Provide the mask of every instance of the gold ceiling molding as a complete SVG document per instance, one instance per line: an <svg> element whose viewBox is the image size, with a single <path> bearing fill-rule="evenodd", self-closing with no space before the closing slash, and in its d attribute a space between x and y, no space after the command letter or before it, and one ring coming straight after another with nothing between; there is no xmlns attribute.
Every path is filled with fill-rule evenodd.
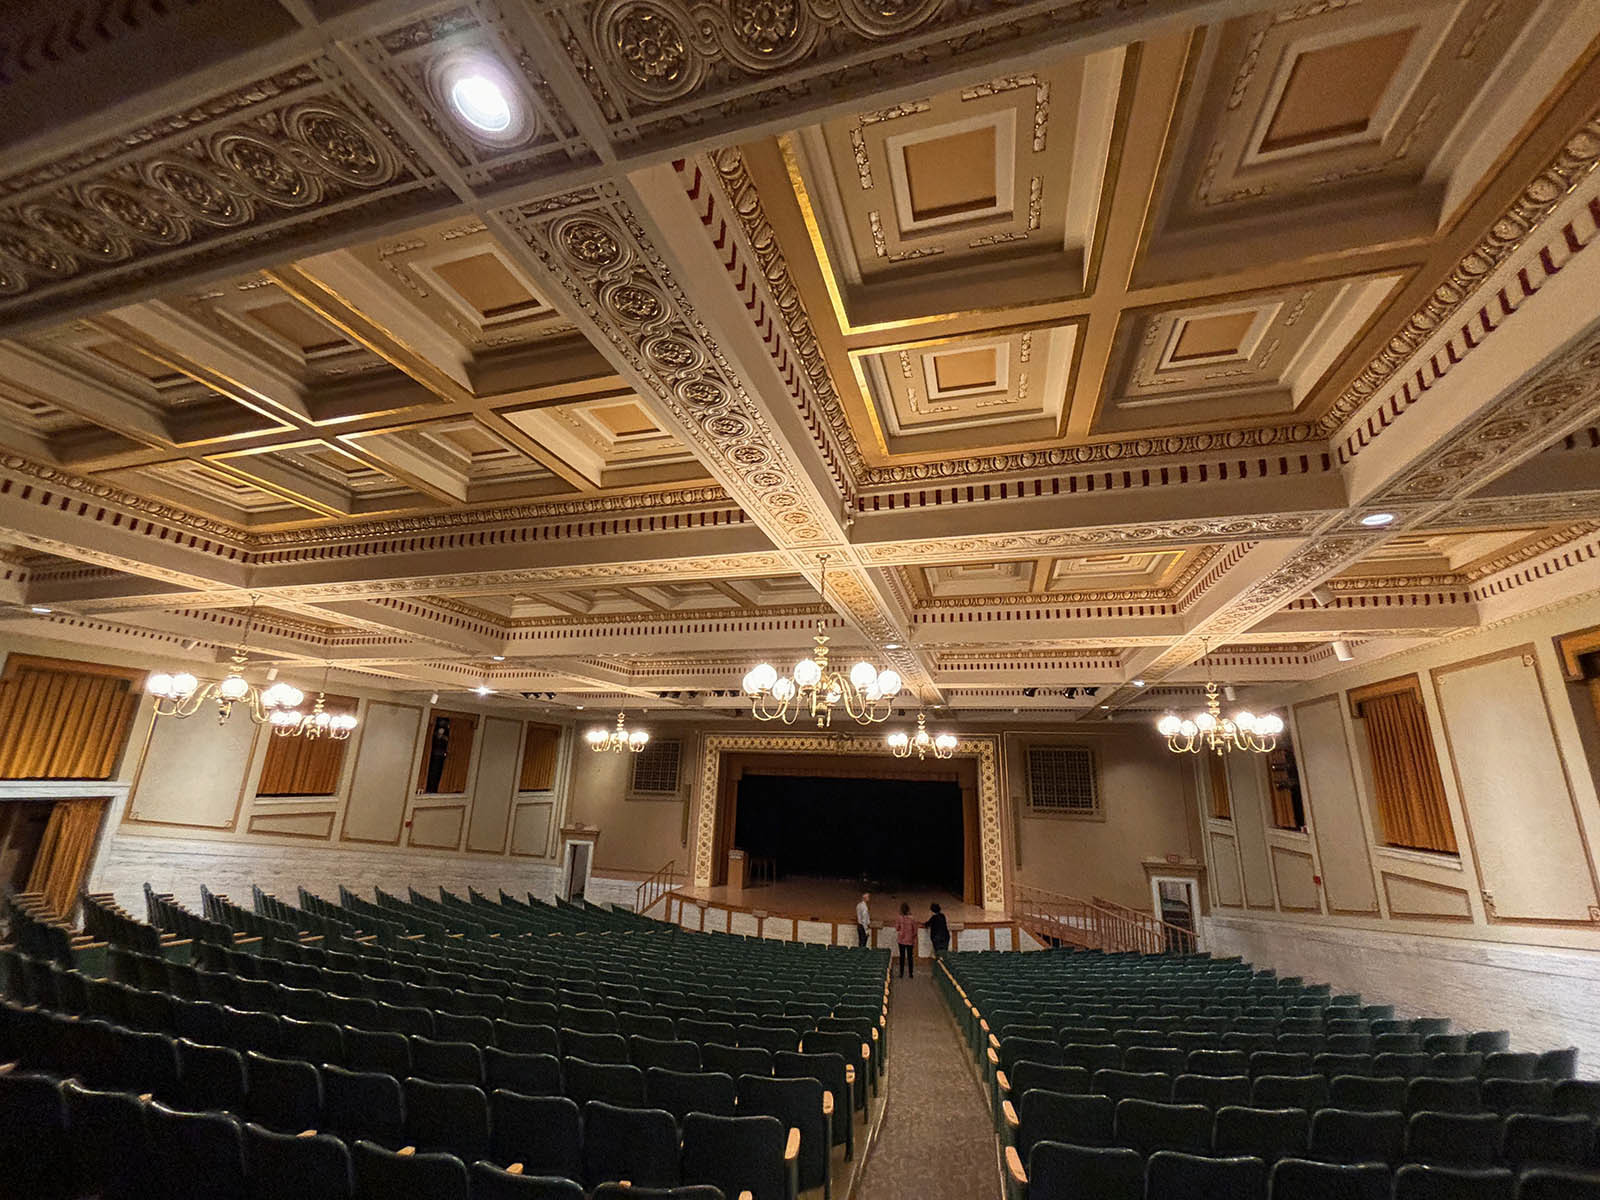
<svg viewBox="0 0 1600 1200"><path fill-rule="evenodd" d="M1549 164L1533 179L1433 291L1332 404L1316 426L1323 436L1331 436L1380 390L1442 326L1459 313L1498 266L1520 249L1567 195L1600 164L1600 112L1596 113L1565 143Z"/></svg>
<svg viewBox="0 0 1600 1200"><path fill-rule="evenodd" d="M1075 589L1037 593L992 595L988 596L933 598L916 602L917 612L945 609L958 610L984 608L1038 607L1042 605L1078 605L1099 602L1128 602L1173 606L1194 580L1223 551L1219 545L1204 545L1189 553L1182 573L1173 583L1165 587L1094 590Z"/></svg>
<svg viewBox="0 0 1600 1200"><path fill-rule="evenodd" d="M1584 491L1497 497L1459 502L1431 516L1417 528L1422 529L1453 529L1478 526L1489 527L1537 524L1586 518L1600 518L1600 489Z"/></svg>
<svg viewBox="0 0 1600 1200"><path fill-rule="evenodd" d="M831 606L821 603L806 605L784 605L746 609L705 609L676 612L582 615L511 618L506 627L513 630L533 630L603 626L620 627L702 622L721 624L736 622L742 624L787 618L824 618L825 624L843 629L846 623Z"/></svg>

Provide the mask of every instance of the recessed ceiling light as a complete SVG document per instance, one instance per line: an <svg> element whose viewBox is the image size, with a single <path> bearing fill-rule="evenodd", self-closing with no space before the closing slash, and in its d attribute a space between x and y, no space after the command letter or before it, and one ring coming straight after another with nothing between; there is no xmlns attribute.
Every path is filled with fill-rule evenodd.
<svg viewBox="0 0 1600 1200"><path fill-rule="evenodd" d="M488 134L503 134L510 128L513 121L512 105L505 89L487 73L481 70L466 70L451 83L449 93L451 104L460 118L475 129Z"/></svg>
<svg viewBox="0 0 1600 1200"><path fill-rule="evenodd" d="M505 655L495 655L490 657L492 657L492 661L499 662L505 661Z"/></svg>
<svg viewBox="0 0 1600 1200"><path fill-rule="evenodd" d="M574 707L578 710L583 710L585 706L582 704L578 704Z"/></svg>
<svg viewBox="0 0 1600 1200"><path fill-rule="evenodd" d="M1146 686L1146 682L1143 678L1132 680L1134 687L1142 688Z"/></svg>
<svg viewBox="0 0 1600 1200"><path fill-rule="evenodd" d="M476 694L483 696L490 694L494 691L486 685L479 685L475 690Z"/></svg>
<svg viewBox="0 0 1600 1200"><path fill-rule="evenodd" d="M1107 710L1111 707L1107 704L1103 704L1099 707L1103 710Z"/></svg>
<svg viewBox="0 0 1600 1200"><path fill-rule="evenodd" d="M1367 527L1380 527L1390 525L1395 519L1395 514L1387 512L1375 512L1363 516L1360 520L1360 524Z"/></svg>
<svg viewBox="0 0 1600 1200"><path fill-rule="evenodd" d="M34 614L41 615L52 615L53 609L49 607L41 605L32 605L29 610Z"/></svg>
<svg viewBox="0 0 1600 1200"><path fill-rule="evenodd" d="M892 651L903 649L903 644L899 643L886 643L884 649Z"/></svg>

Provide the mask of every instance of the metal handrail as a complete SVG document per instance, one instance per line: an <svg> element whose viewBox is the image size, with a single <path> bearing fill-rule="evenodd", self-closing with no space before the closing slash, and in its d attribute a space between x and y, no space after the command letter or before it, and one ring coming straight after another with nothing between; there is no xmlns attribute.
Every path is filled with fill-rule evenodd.
<svg viewBox="0 0 1600 1200"><path fill-rule="evenodd" d="M636 896L635 912L642 916L659 901L676 889L677 883L676 860L669 861L641 883L637 889Z"/></svg>
<svg viewBox="0 0 1600 1200"><path fill-rule="evenodd" d="M1050 940L1111 953L1125 952L1152 953L1191 953L1196 949L1195 933L1133 909L1098 899L1091 900L1024 886L1014 888L1014 917L1023 927Z"/></svg>

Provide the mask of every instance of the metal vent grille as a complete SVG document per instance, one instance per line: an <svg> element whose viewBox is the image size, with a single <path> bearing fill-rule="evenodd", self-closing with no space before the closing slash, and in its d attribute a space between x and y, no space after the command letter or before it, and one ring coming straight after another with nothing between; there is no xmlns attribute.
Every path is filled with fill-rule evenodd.
<svg viewBox="0 0 1600 1200"><path fill-rule="evenodd" d="M678 740L652 740L637 754L633 756L632 790L637 793L656 794L672 794L678 791L682 742Z"/></svg>
<svg viewBox="0 0 1600 1200"><path fill-rule="evenodd" d="M1040 812L1095 813L1099 810L1093 755L1089 748L1069 746L1031 746L1027 753L1030 806Z"/></svg>

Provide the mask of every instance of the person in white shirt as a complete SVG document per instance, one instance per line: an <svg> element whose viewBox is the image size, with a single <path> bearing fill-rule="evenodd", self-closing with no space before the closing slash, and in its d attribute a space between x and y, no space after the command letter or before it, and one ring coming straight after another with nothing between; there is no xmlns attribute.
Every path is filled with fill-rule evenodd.
<svg viewBox="0 0 1600 1200"><path fill-rule="evenodd" d="M863 893L856 907L856 916L859 945L864 947L869 944L870 936L870 916L869 905L870 893Z"/></svg>

